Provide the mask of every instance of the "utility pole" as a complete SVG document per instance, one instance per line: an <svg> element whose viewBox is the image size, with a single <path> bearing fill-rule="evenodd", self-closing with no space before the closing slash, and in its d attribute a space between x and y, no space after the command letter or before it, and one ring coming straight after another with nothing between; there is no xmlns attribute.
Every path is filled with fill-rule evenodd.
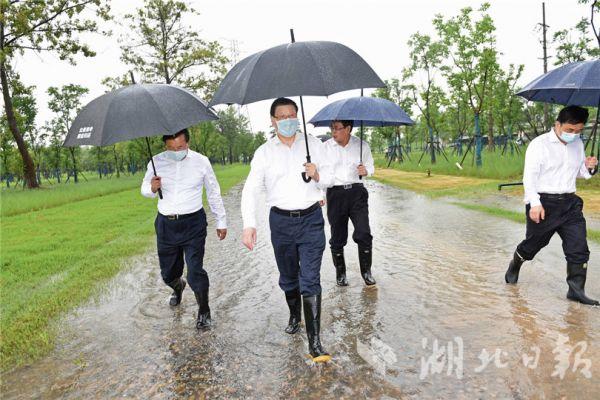
<svg viewBox="0 0 600 400"><path fill-rule="evenodd" d="M548 72L548 65L547 44L547 28L549 27L546 23L545 3L543 1L542 6L542 23L541 23L543 35L542 41L543 49L543 70L544 74ZM547 103L544 103L544 129L549 128L548 123L549 125L549 108Z"/></svg>

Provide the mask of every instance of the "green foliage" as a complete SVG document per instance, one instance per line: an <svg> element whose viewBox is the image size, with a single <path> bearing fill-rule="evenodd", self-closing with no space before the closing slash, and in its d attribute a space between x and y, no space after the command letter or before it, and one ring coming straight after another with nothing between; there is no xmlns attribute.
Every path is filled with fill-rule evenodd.
<svg viewBox="0 0 600 400"><path fill-rule="evenodd" d="M203 40L197 31L184 23L183 19L200 14L184 1L166 0L145 0L144 5L125 17L125 21L133 31L122 37L122 61L140 74L144 82L157 82L174 83L201 93L205 99L214 92L225 71L227 59L219 42Z"/></svg>

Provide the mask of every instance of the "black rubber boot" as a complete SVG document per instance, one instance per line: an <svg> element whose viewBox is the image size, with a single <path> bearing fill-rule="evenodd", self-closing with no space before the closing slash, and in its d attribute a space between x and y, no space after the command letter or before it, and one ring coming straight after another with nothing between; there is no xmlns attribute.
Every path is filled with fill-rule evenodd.
<svg viewBox="0 0 600 400"><path fill-rule="evenodd" d="M372 257L372 248L367 248L359 247L358 252L359 250L359 261L361 274L367 286L371 286L377 284L371 273Z"/></svg>
<svg viewBox="0 0 600 400"><path fill-rule="evenodd" d="M586 281L587 269L587 264L581 264L567 263L567 281L569 288L567 295L568 299L588 305L600 305L598 301L591 299L587 297L584 290Z"/></svg>
<svg viewBox="0 0 600 400"><path fill-rule="evenodd" d="M199 307L198 316L196 324L196 329L205 329L211 327L211 318L209 304L209 294L208 289L201 292L194 292L195 294L196 300Z"/></svg>
<svg viewBox="0 0 600 400"><path fill-rule="evenodd" d="M169 300L169 306L176 306L180 304L182 299L182 294L184 289L186 285L186 281L182 278L179 278L167 284L168 286L172 288L174 292L172 294Z"/></svg>
<svg viewBox="0 0 600 400"><path fill-rule="evenodd" d="M327 362L331 360L331 357L323 348L320 341L320 328L321 306L321 295L314 295L310 296L303 296L303 304L306 330L309 344L308 344L310 356L314 362Z"/></svg>
<svg viewBox="0 0 600 400"><path fill-rule="evenodd" d="M294 334L299 331L301 319L302 304L301 295L299 289L293 291L285 292L286 300L290 311L290 315L288 325L285 329L285 332L289 334Z"/></svg>
<svg viewBox="0 0 600 400"><path fill-rule="evenodd" d="M516 284L518 280L520 269L525 260L519 255L516 250L510 263L505 275L505 279L506 283L511 284Z"/></svg>
<svg viewBox="0 0 600 400"><path fill-rule="evenodd" d="M343 249L338 251L331 249L333 263L336 269L336 282L338 286L348 286L346 275L346 268L344 254Z"/></svg>

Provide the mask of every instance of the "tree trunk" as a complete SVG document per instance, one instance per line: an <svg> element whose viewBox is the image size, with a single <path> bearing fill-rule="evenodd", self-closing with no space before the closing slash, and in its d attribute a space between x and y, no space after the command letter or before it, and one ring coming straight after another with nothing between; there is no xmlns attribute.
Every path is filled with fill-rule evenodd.
<svg viewBox="0 0 600 400"><path fill-rule="evenodd" d="M116 146L113 146L113 151L115 162L115 168L117 176L117 178L120 178L119 165L119 163L116 150Z"/></svg>
<svg viewBox="0 0 600 400"><path fill-rule="evenodd" d="M73 167L73 171L74 181L76 183L78 183L78 174L76 162L75 153L75 149L72 147L69 148L71 155Z"/></svg>
<svg viewBox="0 0 600 400"><path fill-rule="evenodd" d="M490 112L488 115L488 148L489 150L493 150L495 149L494 138L494 118L492 113Z"/></svg>
<svg viewBox="0 0 600 400"><path fill-rule="evenodd" d="M24 169L24 178L28 188L38 188L39 186L36 177L34 164L26 144L18 127L15 115L12 101L9 90L5 63L3 60L0 64L0 78L5 106L5 109L9 128L14 138L23 161Z"/></svg>

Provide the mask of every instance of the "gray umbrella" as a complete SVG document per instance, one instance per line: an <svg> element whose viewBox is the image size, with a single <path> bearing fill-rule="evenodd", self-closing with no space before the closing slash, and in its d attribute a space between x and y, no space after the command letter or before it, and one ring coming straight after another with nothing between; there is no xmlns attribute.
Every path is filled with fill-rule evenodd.
<svg viewBox="0 0 600 400"><path fill-rule="evenodd" d="M346 90L368 88L385 87L384 83L362 57L351 49L339 43L324 41L295 42L293 31L291 30L291 43L277 46L254 54L240 61L227 73L209 105L226 104L248 104L253 102L281 97L300 96L300 105L304 127L304 135L307 135L302 96L326 96ZM306 142L307 163L311 161L307 139ZM303 174L303 178L307 183L311 180Z"/></svg>
<svg viewBox="0 0 600 400"><path fill-rule="evenodd" d="M202 121L219 119L214 112L210 110L204 101L197 96L187 90L173 85L163 84L133 84L105 94L91 101L81 110L70 127L63 146L68 147L87 145L104 146L145 136L152 166L156 175L148 138L150 136L174 134L184 129L197 124ZM159 195L162 199L162 193L159 189Z"/></svg>
<svg viewBox="0 0 600 400"><path fill-rule="evenodd" d="M176 133L185 128L195 125L204 120L214 120L218 118L207 106L204 101L192 93L182 88L166 84L133 84L105 94L91 101L80 111L71 126L64 143L66 147L85 145L105 146L119 142L137 138Z"/></svg>
<svg viewBox="0 0 600 400"><path fill-rule="evenodd" d="M339 43L324 41L306 41L280 45L254 54L242 60L232 68L221 83L210 104L247 104L272 98L294 96L328 96L334 93L354 89L384 87L384 83L362 57L351 49Z"/></svg>

